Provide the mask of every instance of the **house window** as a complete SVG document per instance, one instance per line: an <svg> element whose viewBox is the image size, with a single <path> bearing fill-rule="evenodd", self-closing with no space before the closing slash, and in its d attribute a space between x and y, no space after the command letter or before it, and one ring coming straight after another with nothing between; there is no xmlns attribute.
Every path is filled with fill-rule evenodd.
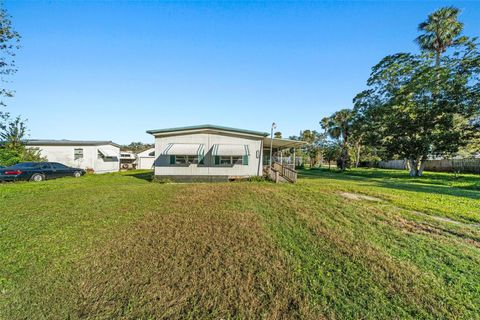
<svg viewBox="0 0 480 320"><path fill-rule="evenodd" d="M223 165L231 165L232 163L232 157L226 156L220 156L220 163L218 164Z"/></svg>
<svg viewBox="0 0 480 320"><path fill-rule="evenodd" d="M83 149L81 148L75 148L74 151L74 160L79 160L83 159Z"/></svg>
<svg viewBox="0 0 480 320"><path fill-rule="evenodd" d="M243 158L242 156L216 156L215 160L215 164L218 165L222 165L226 166L238 164L241 165L244 163Z"/></svg>
<svg viewBox="0 0 480 320"><path fill-rule="evenodd" d="M199 163L198 160L198 156L186 155L171 155L170 158L170 164L177 165L184 165L195 164ZM203 159L200 163L201 164L203 163Z"/></svg>

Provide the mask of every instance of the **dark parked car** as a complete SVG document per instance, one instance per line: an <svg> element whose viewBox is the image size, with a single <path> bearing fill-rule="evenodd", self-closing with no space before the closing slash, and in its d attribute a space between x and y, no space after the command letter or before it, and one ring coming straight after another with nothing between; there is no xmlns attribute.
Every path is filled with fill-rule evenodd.
<svg viewBox="0 0 480 320"><path fill-rule="evenodd" d="M85 174L85 170L78 168L72 168L56 162L24 162L8 167L0 168L0 181L42 181L47 179L51 179L68 176L79 177Z"/></svg>

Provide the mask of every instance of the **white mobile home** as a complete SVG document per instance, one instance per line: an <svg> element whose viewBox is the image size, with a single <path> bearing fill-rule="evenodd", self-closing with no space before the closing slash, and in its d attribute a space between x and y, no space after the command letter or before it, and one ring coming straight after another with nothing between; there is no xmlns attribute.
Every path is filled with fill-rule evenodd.
<svg viewBox="0 0 480 320"><path fill-rule="evenodd" d="M268 156L270 145L275 149L302 146L302 142L280 139L273 139L267 138L269 133L210 125L195 126L153 130L146 131L155 137L155 159L154 166L155 176L180 181L224 181L233 179L264 175L264 159ZM282 167L278 170L295 170Z"/></svg>
<svg viewBox="0 0 480 320"><path fill-rule="evenodd" d="M58 162L69 166L92 170L96 173L103 173L119 171L119 165L120 146L110 141L85 141L63 140L29 140L24 143L29 148L38 150L43 157L52 162Z"/></svg>

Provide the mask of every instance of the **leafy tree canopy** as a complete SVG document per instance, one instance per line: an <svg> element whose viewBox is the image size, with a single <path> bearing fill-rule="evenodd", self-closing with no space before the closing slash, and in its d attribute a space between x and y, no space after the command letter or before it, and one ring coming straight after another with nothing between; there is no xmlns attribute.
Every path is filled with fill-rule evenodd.
<svg viewBox="0 0 480 320"><path fill-rule="evenodd" d="M122 145L121 148L122 151L130 151L136 153L138 153L154 147L154 144L149 144L141 142L131 142L130 144L126 145Z"/></svg>
<svg viewBox="0 0 480 320"><path fill-rule="evenodd" d="M418 29L422 34L415 39L423 51L434 53L436 57L436 65L439 65L441 56L449 47L456 46L461 44L468 40L466 37L460 35L463 29L463 22L458 21L459 9L454 7L443 7L429 15L427 20L419 24Z"/></svg>
<svg viewBox="0 0 480 320"><path fill-rule="evenodd" d="M421 54L399 53L387 56L374 66L367 83L368 89L358 94L354 99L355 111L364 126L365 140L371 145L383 150L388 158L399 157L408 160L412 175L421 175L425 160L430 156L444 156L453 155L475 135L475 127L471 118L480 113L480 55L475 37L471 39L460 35L463 25L457 21L458 10L451 8L443 8L430 15L428 20L419 26L425 32L417 40L421 46Z"/></svg>
<svg viewBox="0 0 480 320"><path fill-rule="evenodd" d="M315 166L320 162L321 158L321 149L325 141L325 135L315 130L311 130L307 129L307 130L300 131L300 136L290 136L289 139L294 140L298 140L307 142L307 144L300 149L299 155L303 155L304 157L308 158L311 167Z"/></svg>
<svg viewBox="0 0 480 320"><path fill-rule="evenodd" d="M8 76L16 72L15 61L15 51L19 48L20 34L14 30L8 12L4 9L0 3L0 80L3 85L0 89L0 106L5 106L4 97L13 97L13 90L3 87L8 82Z"/></svg>
<svg viewBox="0 0 480 320"><path fill-rule="evenodd" d="M7 113L3 113L0 117L0 165L5 166L9 166L20 162L31 161L44 161L45 159L41 157L39 151L37 150L26 148L23 142L27 134L26 121L20 117L11 118L11 116Z"/></svg>
<svg viewBox="0 0 480 320"><path fill-rule="evenodd" d="M336 112L329 117L326 117L321 120L320 124L330 138L338 140L341 144L341 151L337 162L338 166L341 170L345 170L350 164L349 155L349 141L351 137L354 121L355 116L353 111L349 109L343 109Z"/></svg>
<svg viewBox="0 0 480 320"><path fill-rule="evenodd" d="M385 57L374 68L368 81L369 89L361 93L354 98L355 109L369 126L367 133L369 141L384 148L390 157L398 156L413 161L413 166L417 166L429 156L442 156L455 154L461 145L465 145L473 132L472 122L466 121L480 110L480 85L479 81L480 55L475 44L471 41L451 55L443 57L441 66L437 66L430 55L426 54L417 55L408 53L401 53Z"/></svg>
<svg viewBox="0 0 480 320"><path fill-rule="evenodd" d="M336 141L330 141L323 146L322 150L322 154L323 158L328 164L330 170L330 165L332 161L336 160L339 158L341 154L342 148Z"/></svg>

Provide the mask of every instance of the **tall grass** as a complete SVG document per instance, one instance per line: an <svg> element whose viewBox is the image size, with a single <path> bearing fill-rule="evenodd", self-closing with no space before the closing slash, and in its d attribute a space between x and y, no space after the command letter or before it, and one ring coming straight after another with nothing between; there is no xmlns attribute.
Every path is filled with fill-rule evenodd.
<svg viewBox="0 0 480 320"><path fill-rule="evenodd" d="M249 318L284 319L357 318L465 318L472 319L480 315L480 228L474 224L479 221L477 177L461 179L438 175L411 180L402 172L375 170L355 170L345 173L322 170L304 171L298 185L285 185L257 182L206 184L159 184L150 182L149 173L116 174L33 183L5 184L0 186L0 223L2 235L0 239L0 313L5 319L48 318L244 319ZM345 193L370 196L375 198L344 197ZM438 217L448 217L454 221L443 220Z"/></svg>

